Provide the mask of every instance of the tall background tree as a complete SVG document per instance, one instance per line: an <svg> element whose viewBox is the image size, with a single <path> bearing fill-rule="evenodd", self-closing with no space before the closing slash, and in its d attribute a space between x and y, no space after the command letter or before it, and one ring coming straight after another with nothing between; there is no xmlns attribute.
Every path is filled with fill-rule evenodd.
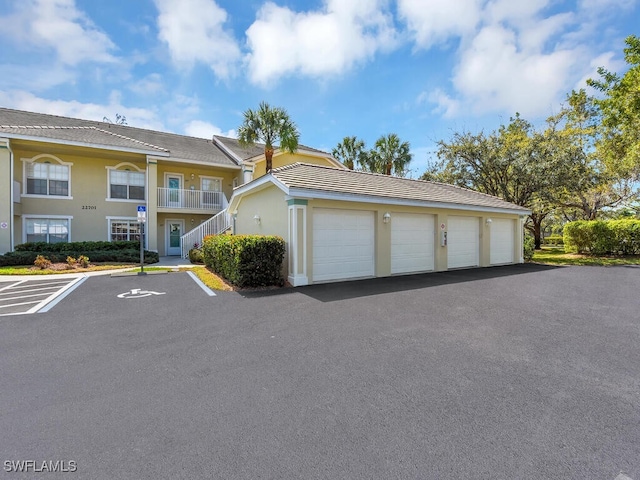
<svg viewBox="0 0 640 480"><path fill-rule="evenodd" d="M266 173L272 171L274 150L278 148L293 154L297 150L300 133L284 108L272 107L265 102L261 102L257 110L248 109L243 113L244 119L242 124L238 129L238 139L240 144L244 146L251 146L259 142L263 142L266 162Z"/></svg>
<svg viewBox="0 0 640 480"><path fill-rule="evenodd" d="M406 176L407 172L407 168L412 159L409 142L401 141L397 134L393 133L381 136L376 142L374 148L370 150L364 159L364 169L370 172L387 175Z"/></svg>
<svg viewBox="0 0 640 480"><path fill-rule="evenodd" d="M365 144L363 140L361 140L354 136L346 136L332 151L332 155L341 162L348 168L353 171L357 164L361 168L366 162L367 153L365 149Z"/></svg>
<svg viewBox="0 0 640 480"><path fill-rule="evenodd" d="M636 181L640 180L640 37L631 34L625 41L624 58L629 67L625 74L621 76L602 67L598 69L599 79L591 79L586 82L600 92L604 95L594 101L596 105L601 111L602 119L602 134L596 146L610 171L616 171L620 176L632 179Z"/></svg>

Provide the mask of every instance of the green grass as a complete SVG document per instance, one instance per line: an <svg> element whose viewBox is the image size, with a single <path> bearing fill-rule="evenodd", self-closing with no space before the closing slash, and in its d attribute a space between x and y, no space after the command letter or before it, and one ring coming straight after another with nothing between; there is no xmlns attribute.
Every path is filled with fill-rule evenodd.
<svg viewBox="0 0 640 480"><path fill-rule="evenodd" d="M204 266L198 266L191 269L192 273L193 273L208 287L213 290L226 291L230 291L234 289L229 285L221 278Z"/></svg>
<svg viewBox="0 0 640 480"><path fill-rule="evenodd" d="M640 256L627 256L623 257L601 256L595 256L567 253L565 253L563 247L551 247L543 246L541 250L535 250L532 261L536 263L540 263L556 265L574 265L597 266L632 265L640 265Z"/></svg>

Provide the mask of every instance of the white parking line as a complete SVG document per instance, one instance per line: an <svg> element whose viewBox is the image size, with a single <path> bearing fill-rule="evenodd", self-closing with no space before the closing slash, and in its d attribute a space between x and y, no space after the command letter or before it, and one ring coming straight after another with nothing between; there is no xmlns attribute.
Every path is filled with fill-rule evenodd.
<svg viewBox="0 0 640 480"><path fill-rule="evenodd" d="M216 294L203 283L196 275L189 271L187 271L188 275L195 281L197 285L199 285L206 294L210 296L216 296Z"/></svg>
<svg viewBox="0 0 640 480"><path fill-rule="evenodd" d="M47 312L56 305L84 282L89 278L85 275L76 279L65 287L59 292L57 292L46 299L42 302L42 307L38 306L34 307L30 311L41 313Z"/></svg>
<svg viewBox="0 0 640 480"><path fill-rule="evenodd" d="M10 313L0 313L0 317L11 315L22 315L48 311L52 308L88 278L85 274L74 278L58 279L52 279L48 281L26 279L14 282L0 289L0 312L4 309L17 310Z"/></svg>

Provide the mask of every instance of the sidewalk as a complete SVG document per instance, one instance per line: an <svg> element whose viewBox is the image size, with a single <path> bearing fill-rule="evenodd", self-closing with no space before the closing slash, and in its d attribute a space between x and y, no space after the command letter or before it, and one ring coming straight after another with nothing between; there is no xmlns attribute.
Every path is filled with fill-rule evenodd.
<svg viewBox="0 0 640 480"><path fill-rule="evenodd" d="M13 282L27 280L43 279L53 277L57 279L64 279L105 275L110 275L114 273L118 273L138 268L140 264L127 268L121 269L105 270L90 272L69 273L45 275L0 275L0 283L5 282ZM184 259L178 256L165 256L159 258L159 262L152 264L145 264L145 268L150 267L185 268L191 268L197 265L190 263L189 259Z"/></svg>

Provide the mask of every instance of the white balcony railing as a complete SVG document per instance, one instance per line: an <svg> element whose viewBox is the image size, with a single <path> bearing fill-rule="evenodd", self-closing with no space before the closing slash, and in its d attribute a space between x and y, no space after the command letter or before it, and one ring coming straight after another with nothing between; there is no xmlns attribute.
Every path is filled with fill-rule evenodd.
<svg viewBox="0 0 640 480"><path fill-rule="evenodd" d="M219 192L198 190L178 189L158 187L158 201L157 208L181 209L210 211L221 211L229 204L223 192Z"/></svg>

